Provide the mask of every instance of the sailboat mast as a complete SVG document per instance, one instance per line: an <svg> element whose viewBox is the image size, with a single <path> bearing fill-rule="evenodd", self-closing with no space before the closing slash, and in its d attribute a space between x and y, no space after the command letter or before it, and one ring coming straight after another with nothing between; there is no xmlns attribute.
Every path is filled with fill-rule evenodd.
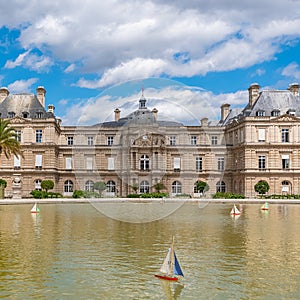
<svg viewBox="0 0 300 300"><path fill-rule="evenodd" d="M170 259L171 260L170 267L170 275L174 275L174 258L175 260L174 253L174 236L172 236L171 252Z"/></svg>

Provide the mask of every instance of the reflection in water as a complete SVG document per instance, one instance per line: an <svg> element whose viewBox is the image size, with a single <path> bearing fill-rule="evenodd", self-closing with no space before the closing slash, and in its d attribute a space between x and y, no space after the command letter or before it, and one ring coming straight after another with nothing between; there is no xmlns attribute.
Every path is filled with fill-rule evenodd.
<svg viewBox="0 0 300 300"><path fill-rule="evenodd" d="M160 282L164 292L164 294L167 300L174 300L179 299L179 297L183 288L184 288L184 285L178 282L172 282L164 280L159 279Z"/></svg>
<svg viewBox="0 0 300 300"><path fill-rule="evenodd" d="M31 205L0 205L0 298L7 299L114 299L277 299L300 299L299 275L300 261L300 238L299 234L300 222L300 206L272 204L267 214L262 213L259 205L243 205L243 212L238 219L232 219L229 214L231 204L210 204L201 209L197 204L185 204L167 217L153 222L143 223L134 223L122 222L105 216L89 204L41 204L41 211L37 216L30 213ZM185 275L184 284L166 282L153 277L161 264L172 235L176 238L176 252L184 269Z"/></svg>

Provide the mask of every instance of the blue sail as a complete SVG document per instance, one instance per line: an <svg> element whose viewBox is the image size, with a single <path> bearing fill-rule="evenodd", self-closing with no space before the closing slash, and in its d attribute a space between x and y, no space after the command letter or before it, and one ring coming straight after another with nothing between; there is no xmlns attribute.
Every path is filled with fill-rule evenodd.
<svg viewBox="0 0 300 300"><path fill-rule="evenodd" d="M177 259L175 252L174 253L174 274L177 275L184 276L181 268Z"/></svg>

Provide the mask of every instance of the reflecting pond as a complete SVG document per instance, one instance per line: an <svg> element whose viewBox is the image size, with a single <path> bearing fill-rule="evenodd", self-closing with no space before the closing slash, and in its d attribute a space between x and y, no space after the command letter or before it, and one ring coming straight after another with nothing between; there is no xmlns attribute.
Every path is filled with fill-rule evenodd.
<svg viewBox="0 0 300 300"><path fill-rule="evenodd" d="M142 223L128 223L107 217L90 204L40 204L40 214L30 214L30 204L0 206L0 298L5 299L300 299L300 205L285 205L271 204L268 212L261 211L259 204L243 204L241 217L234 219L229 214L232 204L209 204L203 208L194 203L186 203L167 217L152 222ZM155 277L166 254L173 235L175 236L176 253L182 267L185 277L177 283L165 282Z"/></svg>

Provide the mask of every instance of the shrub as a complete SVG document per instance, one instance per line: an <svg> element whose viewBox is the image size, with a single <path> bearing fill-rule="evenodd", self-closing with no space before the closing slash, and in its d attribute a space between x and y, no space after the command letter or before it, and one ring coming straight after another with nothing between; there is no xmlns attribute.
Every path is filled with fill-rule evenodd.
<svg viewBox="0 0 300 300"><path fill-rule="evenodd" d="M29 193L33 196L33 198L37 199L48 198L48 193L44 191L34 190Z"/></svg>
<svg viewBox="0 0 300 300"><path fill-rule="evenodd" d="M85 193L81 190L74 190L73 194L72 195L73 198L83 198L84 194Z"/></svg>
<svg viewBox="0 0 300 300"><path fill-rule="evenodd" d="M3 186L5 189L7 185L7 183L4 179L0 179L0 186Z"/></svg>
<svg viewBox="0 0 300 300"><path fill-rule="evenodd" d="M219 192L215 193L212 197L212 198L217 199L221 198L226 199L244 199L245 197L245 196L241 194L237 194L226 192Z"/></svg>
<svg viewBox="0 0 300 300"><path fill-rule="evenodd" d="M54 188L54 182L51 180L43 180L41 183L41 188L44 189L47 193L48 191L49 190Z"/></svg>

